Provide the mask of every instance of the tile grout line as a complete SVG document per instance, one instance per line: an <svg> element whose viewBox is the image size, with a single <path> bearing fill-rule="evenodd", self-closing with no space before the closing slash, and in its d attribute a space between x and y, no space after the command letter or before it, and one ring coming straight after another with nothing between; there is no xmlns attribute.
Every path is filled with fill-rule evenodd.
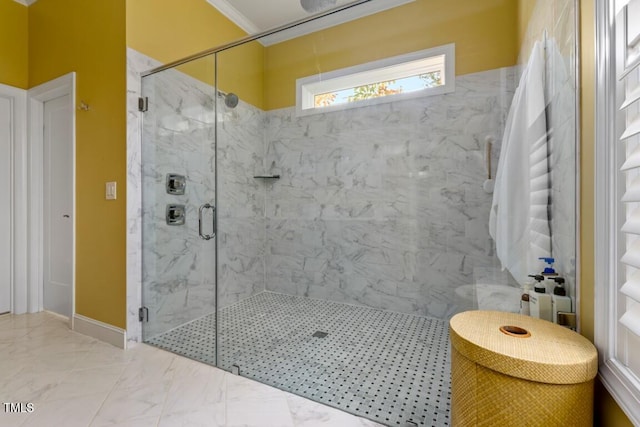
<svg viewBox="0 0 640 427"><path fill-rule="evenodd" d="M417 417L425 421L430 416L441 425L449 425L449 411L448 332L445 321L337 303L271 293L264 293L227 308L221 316L221 339L229 341L236 351L224 345L219 366L226 369L235 363L245 367L245 376L275 387L377 422L401 424ZM207 325L208 315L174 330L167 336L156 337L154 344L191 358L206 362L207 336L216 333ZM325 338L311 338L312 332L323 328L331 333ZM356 384L363 375L371 379L368 384ZM432 414L420 413L419 407L431 408ZM349 395L354 406L342 402ZM205 347L198 349L198 341L203 339ZM382 375L371 377L371 373L383 371ZM394 399L391 393L401 388L403 393L397 392ZM335 382L351 381L341 386ZM371 400L375 405L366 406ZM379 353L381 358L372 357Z"/></svg>

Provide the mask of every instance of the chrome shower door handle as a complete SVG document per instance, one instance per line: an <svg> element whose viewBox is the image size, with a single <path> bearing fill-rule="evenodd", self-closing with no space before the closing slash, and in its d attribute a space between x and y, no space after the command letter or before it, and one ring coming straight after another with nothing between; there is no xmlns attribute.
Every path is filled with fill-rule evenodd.
<svg viewBox="0 0 640 427"><path fill-rule="evenodd" d="M208 203L200 206L198 218L199 218L199 235L202 239L206 240L210 240L211 238L215 237L216 231L216 210L214 206ZM203 234L203 213L205 209L211 209L212 213L212 225L213 227L212 234Z"/></svg>

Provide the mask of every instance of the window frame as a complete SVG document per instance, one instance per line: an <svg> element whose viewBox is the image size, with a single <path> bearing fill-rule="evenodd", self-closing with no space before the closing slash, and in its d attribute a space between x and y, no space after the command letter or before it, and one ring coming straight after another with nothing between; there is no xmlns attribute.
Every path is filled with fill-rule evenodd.
<svg viewBox="0 0 640 427"><path fill-rule="evenodd" d="M435 47L392 57L386 58L311 76L296 79L296 113L298 117L381 104L422 97L439 95L455 92L455 43ZM339 83L351 80L351 76L369 71L374 72L386 68L442 55L444 56L444 84L439 86L411 92L397 94L321 107L315 107L313 97L319 94L345 89L344 83ZM355 87L369 83L355 83ZM322 87L322 90L313 90L314 87ZM390 78L382 81L394 79Z"/></svg>
<svg viewBox="0 0 640 427"><path fill-rule="evenodd" d="M640 424L640 381L617 355L618 346L622 343L624 328L618 321L619 308L622 303L618 287L625 272L624 267L619 261L625 250L625 235L620 229L626 218L626 213L621 201L625 183L624 176L619 168L625 155L623 148L625 143L620 141L621 118L616 104L622 90L617 82L616 70L615 21L616 15L615 0L604 0L596 2L596 79L595 162L595 282L594 322L595 342L599 352L599 378L621 408L634 424Z"/></svg>

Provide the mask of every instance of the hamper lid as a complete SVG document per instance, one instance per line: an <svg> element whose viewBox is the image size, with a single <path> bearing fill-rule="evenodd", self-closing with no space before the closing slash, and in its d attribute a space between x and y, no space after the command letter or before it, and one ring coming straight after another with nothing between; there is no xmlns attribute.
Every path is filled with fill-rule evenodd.
<svg viewBox="0 0 640 427"><path fill-rule="evenodd" d="M489 369L514 377L549 384L576 384L592 380L597 373L598 366L597 351L591 342L574 331L547 321L518 314L494 311L467 311L456 315L450 319L450 337L452 346L461 354L472 361Z"/></svg>

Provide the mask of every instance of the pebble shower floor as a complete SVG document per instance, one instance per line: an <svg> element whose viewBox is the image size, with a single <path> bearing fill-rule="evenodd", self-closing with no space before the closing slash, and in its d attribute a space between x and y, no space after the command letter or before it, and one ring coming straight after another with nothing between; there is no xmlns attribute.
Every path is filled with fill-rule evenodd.
<svg viewBox="0 0 640 427"><path fill-rule="evenodd" d="M220 332L219 367L230 371L234 364L239 367L241 375L375 421L389 426L450 426L450 365L447 321L321 300L264 292L220 311ZM148 343L187 357L215 365L215 314L210 314L150 339Z"/></svg>

